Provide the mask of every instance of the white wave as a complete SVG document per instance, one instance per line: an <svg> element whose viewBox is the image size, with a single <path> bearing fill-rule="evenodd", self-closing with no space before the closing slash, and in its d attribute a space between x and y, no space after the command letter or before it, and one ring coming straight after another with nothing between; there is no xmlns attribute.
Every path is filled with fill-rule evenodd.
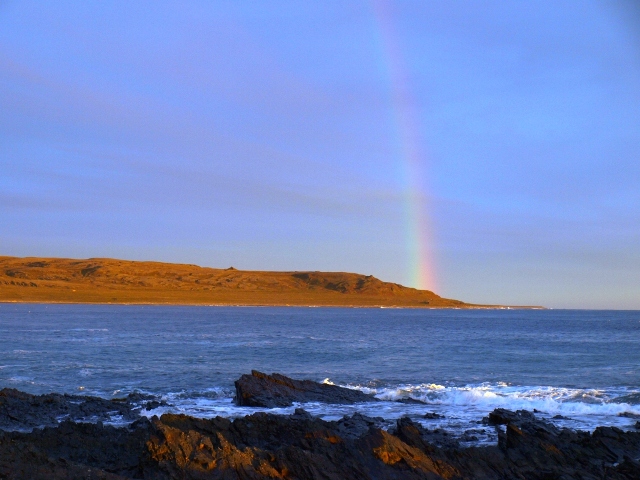
<svg viewBox="0 0 640 480"><path fill-rule="evenodd" d="M427 428L443 428L458 434L473 430L478 438L477 444L494 443L497 438L494 428L480 425L480 420L496 408L533 411L540 418L562 427L591 431L597 427L607 425L630 429L640 414L640 404L630 404L626 402L615 402L616 398L634 398L640 394L640 390L620 389L575 389L543 386L529 387L512 386L505 383L453 386L436 384L404 385L382 388L347 385L342 386L373 394L379 401L347 405L337 405L314 402L273 409L237 406L233 400L234 390L227 388L213 388L197 392L180 391L163 395L162 399L167 403L152 410L142 410L142 414L150 417L167 413L183 413L202 418L223 417L234 418L259 412L267 412L277 414L292 414L296 408L303 408L312 414L329 421L338 419L357 412L372 417L381 417L386 428L392 427L398 418L408 416L421 423ZM403 403L396 401L409 398L419 400L425 403ZM334 384L328 377L323 383Z"/></svg>
<svg viewBox="0 0 640 480"><path fill-rule="evenodd" d="M534 410L563 415L574 414L590 414L615 415L625 412L640 414L640 404L616 403L615 398L630 398L640 392L616 389L607 390L589 389L576 389L544 386L528 387L511 386L505 383L485 384L455 387L434 384L408 385L379 389L364 387L355 387L360 390L374 394L378 399L391 401L407 398L412 398L433 405L465 407L481 407L487 409L500 408Z"/></svg>

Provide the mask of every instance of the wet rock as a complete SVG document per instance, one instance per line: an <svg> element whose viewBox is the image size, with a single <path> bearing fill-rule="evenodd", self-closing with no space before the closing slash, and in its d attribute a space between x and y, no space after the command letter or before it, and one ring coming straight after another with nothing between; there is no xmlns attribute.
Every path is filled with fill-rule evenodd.
<svg viewBox="0 0 640 480"><path fill-rule="evenodd" d="M536 418L534 414L525 410L519 410L515 412L501 408L497 408L486 417L482 418L484 423L490 425L506 425L512 423L518 424L524 421L532 421Z"/></svg>
<svg viewBox="0 0 640 480"><path fill-rule="evenodd" d="M427 405L427 403L421 400L412 398L410 397L404 397L406 398L401 398L394 401L396 402L406 404Z"/></svg>
<svg viewBox="0 0 640 480"><path fill-rule="evenodd" d="M135 406L129 398L122 399L108 400L96 397L75 395L60 394L32 395L14 389L7 388L0 390L0 429L7 431L28 431L34 428L48 426L54 426L66 419L78 421L108 421L116 415L126 421L133 421L140 417L135 410Z"/></svg>
<svg viewBox="0 0 640 480"><path fill-rule="evenodd" d="M474 442L479 440L478 436L472 433L465 432L465 433L458 438L459 443L460 442Z"/></svg>
<svg viewBox="0 0 640 480"><path fill-rule="evenodd" d="M465 433L459 437L444 429L431 429L425 428L418 423L414 422L408 417L402 417L396 422L396 427L392 432L407 443L421 448L426 451L435 451L436 447L444 449L459 449L461 441L468 441L477 440L476 436Z"/></svg>
<svg viewBox="0 0 640 480"><path fill-rule="evenodd" d="M147 411L155 409L162 406L167 406L166 402L156 401L157 400L147 401L144 407Z"/></svg>
<svg viewBox="0 0 640 480"><path fill-rule="evenodd" d="M468 440L464 440L460 437L455 436L449 431L442 429L424 429L423 438L425 441L438 447L448 449L456 449L460 447L460 441L470 441ZM464 438L468 438L467 436L463 436Z"/></svg>
<svg viewBox="0 0 640 480"><path fill-rule="evenodd" d="M293 411L295 412L289 417L299 419L305 419L310 420L317 417L315 417L305 410L301 408L297 408Z"/></svg>
<svg viewBox="0 0 640 480"><path fill-rule="evenodd" d="M622 417L636 419L640 419L640 415L632 412L623 412L618 414L619 417Z"/></svg>
<svg viewBox="0 0 640 480"><path fill-rule="evenodd" d="M426 412L428 413L424 414L423 418L428 419L442 419L446 417L443 415L441 415L435 412Z"/></svg>
<svg viewBox="0 0 640 480"><path fill-rule="evenodd" d="M141 403L145 401L152 401L157 400L155 396L149 394L145 394L137 391L134 391L126 397L118 399L112 399L115 401L119 401L133 403Z"/></svg>
<svg viewBox="0 0 640 480"><path fill-rule="evenodd" d="M276 373L269 375L253 370L251 375L243 375L235 382L236 392L236 401L239 406L265 407L269 408L290 406L295 402L305 403L310 402L319 402L335 404L350 404L377 401L375 397L362 392L332 385L323 384L308 380L296 380Z"/></svg>
<svg viewBox="0 0 640 480"><path fill-rule="evenodd" d="M225 418L201 419L185 415L167 414L151 419L141 418L128 427L118 428L97 423L79 423L67 420L54 427L35 429L29 433L0 431L0 479L52 479L75 478L118 480L129 478L169 480L222 479L272 479L276 478L340 480L363 479L393 480L482 479L597 479L628 480L640 478L640 432L625 432L615 427L601 427L592 433L555 429L530 414L500 410L489 416L504 431L500 446L460 448L455 446L456 438L442 430L428 430L406 417L397 420L395 429L388 431L379 428L384 419L355 414L336 421L324 421L299 408L290 416L259 413L232 420ZM32 401L33 397L14 392L12 398L22 397L22 401ZM466 434L473 436L476 432L469 430Z"/></svg>
<svg viewBox="0 0 640 480"><path fill-rule="evenodd" d="M385 422L383 418L379 417L370 417L357 413L356 413L351 416L345 416L340 420L335 423L336 431L346 438L358 438L364 435L372 428L381 428Z"/></svg>

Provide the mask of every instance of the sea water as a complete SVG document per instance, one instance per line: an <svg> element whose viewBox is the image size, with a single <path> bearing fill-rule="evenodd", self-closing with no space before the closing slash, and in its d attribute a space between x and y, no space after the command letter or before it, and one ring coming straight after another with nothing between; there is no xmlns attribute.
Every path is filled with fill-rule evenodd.
<svg viewBox="0 0 640 480"><path fill-rule="evenodd" d="M496 407L536 411L538 416L561 426L590 431L601 424L630 429L640 418L640 311L534 310L431 310L427 309L159 306L0 304L0 388L9 387L36 394L52 392L118 397L137 391L156 396L167 404L143 413L151 415L174 411L202 417L224 416L234 417L260 411L291 414L296 406L329 420L357 412L386 419L389 425L405 414L429 428L444 428L457 433L472 432L477 444L495 441L495 431L482 425L479 421ZM253 369L330 383L371 393L383 401L352 405L307 404L271 410L235 406L233 381ZM405 397L420 400L425 404L407 404L394 401ZM424 418L433 412L442 417L433 419Z"/></svg>

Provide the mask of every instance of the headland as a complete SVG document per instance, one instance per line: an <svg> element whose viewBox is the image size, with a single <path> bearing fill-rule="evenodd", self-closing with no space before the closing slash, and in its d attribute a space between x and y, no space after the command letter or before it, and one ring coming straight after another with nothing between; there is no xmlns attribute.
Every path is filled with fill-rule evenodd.
<svg viewBox="0 0 640 480"><path fill-rule="evenodd" d="M505 308L500 305L476 305L453 299L444 298L431 291L412 288L380 280L372 276L353 273L308 271L304 272L256 271L238 270L232 267L224 269L148 261L133 261L104 258L77 259L24 257L0 257L0 302L134 304L278 306L392 307L417 308Z"/></svg>

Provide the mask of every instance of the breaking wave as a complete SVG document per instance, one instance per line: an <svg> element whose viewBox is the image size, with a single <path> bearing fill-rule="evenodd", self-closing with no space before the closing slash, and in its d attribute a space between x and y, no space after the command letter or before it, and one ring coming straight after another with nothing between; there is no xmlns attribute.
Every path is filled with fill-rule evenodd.
<svg viewBox="0 0 640 480"><path fill-rule="evenodd" d="M167 412L182 413L204 418L219 416L233 418L259 412L290 414L297 408L302 408L326 420L339 420L342 416L357 413L386 420L387 428L392 428L398 418L408 416L430 429L442 428L460 436L472 430L477 438L476 444L491 443L497 439L495 429L482 424L482 418L496 408L505 408L511 410L527 410L535 413L538 418L548 421L560 427L591 431L600 426L615 426L629 430L640 417L640 390L622 389L576 389L541 386L533 387L514 386L503 383L485 384L452 387L438 384L402 385L376 388L345 385L341 386L360 390L374 395L379 401L369 402L352 405L334 405L315 402L274 409L236 406L233 397L234 391L228 388L213 388L198 392L184 391L162 395L164 404L142 413L149 416L160 415ZM403 403L408 398L419 402ZM334 384L328 377L323 383Z"/></svg>

